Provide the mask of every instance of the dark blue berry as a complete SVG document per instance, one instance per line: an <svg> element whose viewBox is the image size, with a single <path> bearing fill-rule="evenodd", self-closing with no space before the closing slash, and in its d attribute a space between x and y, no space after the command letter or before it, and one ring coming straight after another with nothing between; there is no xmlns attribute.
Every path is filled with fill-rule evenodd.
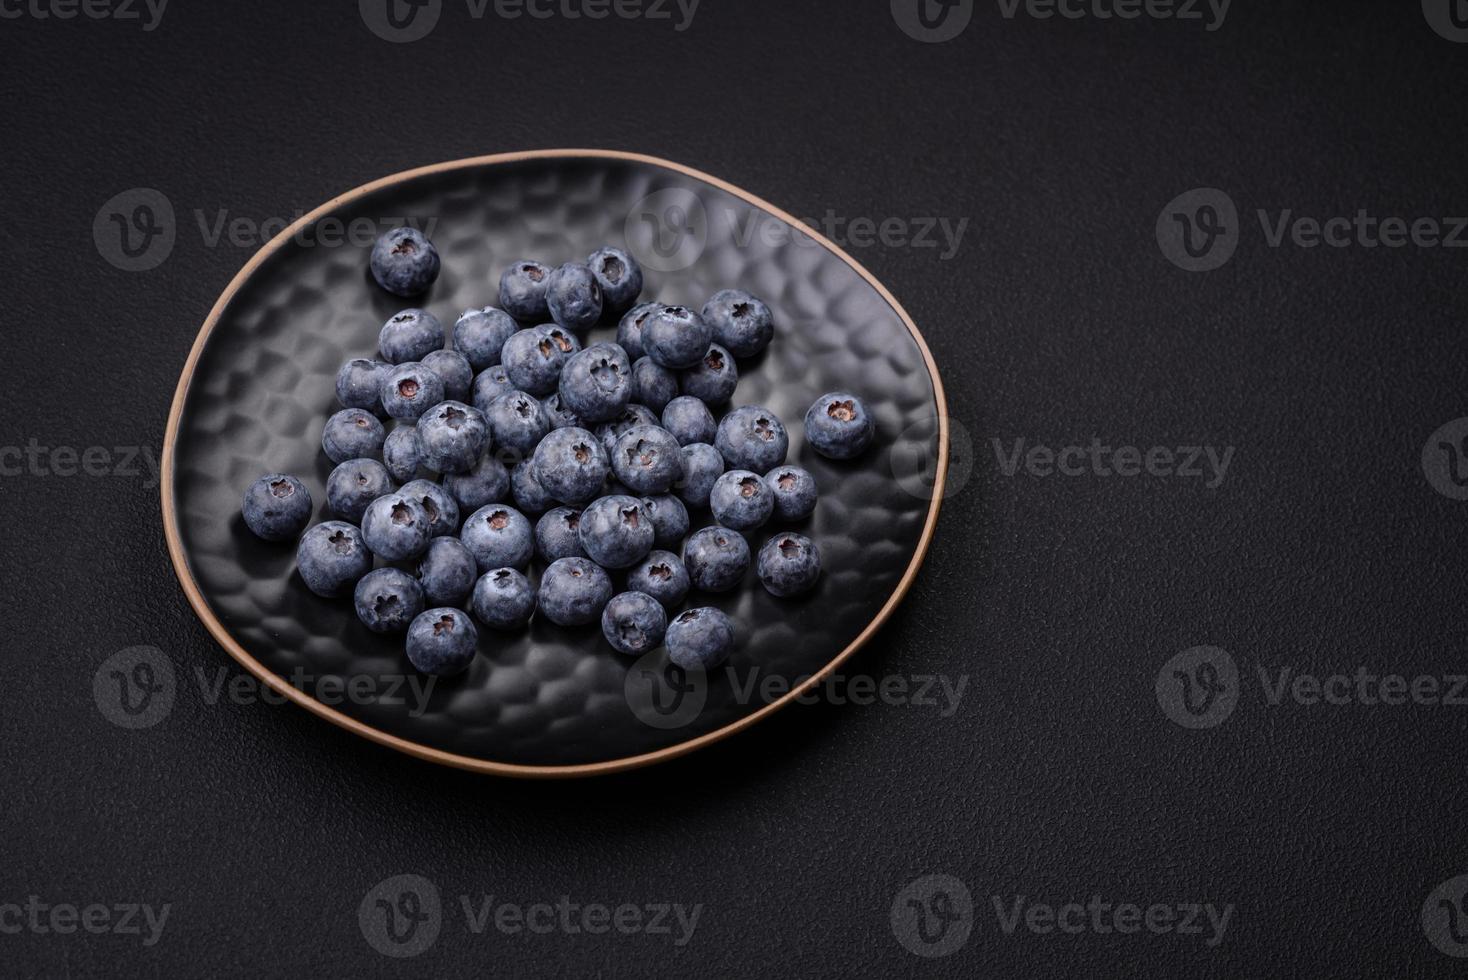
<svg viewBox="0 0 1468 980"><path fill-rule="evenodd" d="M675 484L673 492L690 508L708 508L713 485L725 470L723 457L714 447L706 443L693 443L682 447L684 470L683 478Z"/></svg>
<svg viewBox="0 0 1468 980"><path fill-rule="evenodd" d="M643 356L633 364L631 375L631 395L632 401L646 406L654 412L662 412L670 401L678 396L679 388L678 376L672 371L659 365L649 357Z"/></svg>
<svg viewBox="0 0 1468 980"><path fill-rule="evenodd" d="M523 391L514 391L503 395L491 402L485 413L493 436L493 443L499 453L506 454L500 458L525 459L551 428L539 401Z"/></svg>
<svg viewBox="0 0 1468 980"><path fill-rule="evenodd" d="M423 464L437 473L468 473L485 454L490 445L490 428L483 413L471 406L455 401L444 401L427 411L417 422Z"/></svg>
<svg viewBox="0 0 1468 980"><path fill-rule="evenodd" d="M720 524L738 531L752 530L767 523L773 511L774 497L765 481L757 474L744 470L730 470L720 476L713 486L710 497L710 508L716 521Z"/></svg>
<svg viewBox="0 0 1468 980"><path fill-rule="evenodd" d="M805 415L805 438L818 453L831 459L842 460L852 459L864 452L872 443L875 433L875 423L859 398L847 392L833 392L820 396Z"/></svg>
<svg viewBox="0 0 1468 980"><path fill-rule="evenodd" d="M612 583L606 571L592 561L582 558L562 558L551 564L542 576L538 593L538 608L551 622L561 626L579 626L596 622L612 595Z"/></svg>
<svg viewBox="0 0 1468 980"><path fill-rule="evenodd" d="M601 289L604 311L618 316L635 304L643 289L643 273L639 263L625 251L607 245L591 254L586 263Z"/></svg>
<svg viewBox="0 0 1468 980"><path fill-rule="evenodd" d="M788 437L784 426L776 414L761 406L752 405L738 408L726 415L719 425L714 443L729 467L764 473L785 461L788 448Z"/></svg>
<svg viewBox="0 0 1468 980"><path fill-rule="evenodd" d="M538 521L535 528L536 552L548 564L564 557L588 557L579 539L580 510L563 506L547 511Z"/></svg>
<svg viewBox="0 0 1468 980"><path fill-rule="evenodd" d="M773 317L767 305L755 296L740 290L723 290L711 297L703 308L702 314L712 330L713 340L724 347L736 357L746 358L755 356L770 343L774 332Z"/></svg>
<svg viewBox="0 0 1468 980"><path fill-rule="evenodd" d="M543 264L529 260L522 260L514 263L503 273L500 282L500 305L511 316L523 323L541 322L549 317L546 293L552 271Z"/></svg>
<svg viewBox="0 0 1468 980"><path fill-rule="evenodd" d="M709 592L727 592L739 586L749 566L750 556L748 545L742 535L731 529L715 526L702 529L689 537L684 547L684 561L692 587Z"/></svg>
<svg viewBox="0 0 1468 980"><path fill-rule="evenodd" d="M439 376L419 363L410 362L399 365L384 373L381 395L384 408L392 418L415 420L431 408L444 400L444 384Z"/></svg>
<svg viewBox="0 0 1468 980"><path fill-rule="evenodd" d="M493 454L485 454L468 472L457 474L445 474L442 479L443 488L457 504L460 514L468 514L488 504L505 501L510 491L510 472Z"/></svg>
<svg viewBox="0 0 1468 980"><path fill-rule="evenodd" d="M711 406L724 405L732 397L738 382L738 375L733 356L720 345L711 345L701 360L692 367L679 373L680 388L684 395L695 397Z"/></svg>
<svg viewBox="0 0 1468 980"><path fill-rule="evenodd" d="M438 537L431 540L426 551L417 565L416 574L428 602L438 605L461 605L469 596L479 575L475 560L461 541L452 537Z"/></svg>
<svg viewBox="0 0 1468 980"><path fill-rule="evenodd" d="M405 482L414 478L423 464L422 446L415 423L402 423L392 430L385 439L382 453L383 461L388 471L396 481Z"/></svg>
<svg viewBox="0 0 1468 980"><path fill-rule="evenodd" d="M584 332L596 324L601 317L604 300L602 288L587 266L576 263L567 263L554 270L550 275L546 292L546 298L551 317L561 327L578 332Z"/></svg>
<svg viewBox="0 0 1468 980"><path fill-rule="evenodd" d="M419 500L400 492L380 497L367 508L362 521L362 538L372 553L387 561L399 561L416 558L424 552L431 537L431 525L427 513Z"/></svg>
<svg viewBox="0 0 1468 980"><path fill-rule="evenodd" d="M727 615L717 608L704 607L688 610L674 617L666 632L669 659L682 669L706 671L717 667L728 659L734 648L735 636L733 624Z"/></svg>
<svg viewBox="0 0 1468 980"><path fill-rule="evenodd" d="M242 512L246 526L257 536L268 541L285 541L293 539L302 532L309 523L313 507L311 497L305 485L296 477L283 474L269 474L258 479L243 493Z"/></svg>
<svg viewBox="0 0 1468 980"><path fill-rule="evenodd" d="M428 609L414 619L409 628L406 643L407 657L414 667L423 673L435 676L451 676L464 672L473 661L477 646L477 631L469 617L462 610L451 608Z"/></svg>
<svg viewBox="0 0 1468 980"><path fill-rule="evenodd" d="M433 243L415 228L401 227L389 231L378 238L372 250L369 263L373 277L382 288L400 297L416 296L427 290L439 275L441 262Z"/></svg>
<svg viewBox="0 0 1468 980"><path fill-rule="evenodd" d="M472 387L472 404L483 412L487 412L489 405L500 396L517 390L509 378L506 369L501 365L495 365L479 373L474 380Z"/></svg>
<svg viewBox="0 0 1468 980"><path fill-rule="evenodd" d="M297 551L297 567L303 581L312 592L323 597L341 596L372 568L372 555L365 543L362 532L353 525L338 521L327 521L309 528L301 537Z"/></svg>
<svg viewBox="0 0 1468 980"><path fill-rule="evenodd" d="M514 465L510 473L510 493L515 506L526 515L540 515L557 505L558 501L548 493L538 480L531 460L524 460Z"/></svg>
<svg viewBox="0 0 1468 980"><path fill-rule="evenodd" d="M339 401L344 407L362 409L375 414L382 412L380 393L382 372L388 367L385 363L363 358L355 358L344 363L339 370L336 381L336 391Z"/></svg>
<svg viewBox="0 0 1468 980"><path fill-rule="evenodd" d="M516 569L502 568L485 573L473 588L472 607L475 616L488 627L498 630L513 630L521 628L529 622L535 610L536 602L535 593L525 575Z"/></svg>
<svg viewBox="0 0 1468 980"><path fill-rule="evenodd" d="M703 357L712 340L712 331L700 315L687 308L673 306L652 314L643 324L641 338L644 353L662 366L672 369L690 368Z"/></svg>
<svg viewBox="0 0 1468 980"><path fill-rule="evenodd" d="M617 417L629 404L631 397L631 368L624 351L614 344L598 343L574 354L566 361L559 380L559 391L563 404L586 422L604 422Z"/></svg>
<svg viewBox="0 0 1468 980"><path fill-rule="evenodd" d="M663 410L661 420L664 428L674 435L680 444L685 446L695 443L712 443L718 430L718 425L704 402L691 396L680 396L671 400Z"/></svg>
<svg viewBox="0 0 1468 980"><path fill-rule="evenodd" d="M404 633L413 620L424 610L426 603L424 591L419 582L402 570L390 566L367 573L358 583L354 592L354 605L358 618L369 630L379 633Z"/></svg>
<svg viewBox="0 0 1468 980"><path fill-rule="evenodd" d="M395 314L382 327L379 336L379 351L384 360L393 365L422 361L429 353L443 349L445 345L445 333L441 322L430 312L420 309L408 309Z"/></svg>
<svg viewBox="0 0 1468 980"><path fill-rule="evenodd" d="M395 485L388 470L382 463L368 459L354 459L342 463L335 467L329 476L326 485L327 507L332 514L341 520L356 524L361 522L367 508L374 500L393 491Z"/></svg>
<svg viewBox="0 0 1468 980"><path fill-rule="evenodd" d="M671 433L659 426L651 425L640 425L627 430L618 438L610 455L612 470L621 483L639 495L652 495L666 493L684 477L684 463L680 445Z"/></svg>
<svg viewBox="0 0 1468 980"><path fill-rule="evenodd" d="M644 513L654 526L654 545L659 548L672 549L678 547L688 532L690 525L690 518L685 504L676 496L670 493L644 497L643 502Z"/></svg>
<svg viewBox="0 0 1468 980"><path fill-rule="evenodd" d="M628 591L613 597L604 608L601 618L603 635L611 646L620 653L633 656L642 654L661 645L667 628L665 608L653 597L642 592Z"/></svg>
<svg viewBox="0 0 1468 980"><path fill-rule="evenodd" d="M622 316L617 329L616 342L624 349L631 360L635 361L646 355L641 338L642 329L647 319L666 308L662 303L651 302L637 305Z"/></svg>
<svg viewBox="0 0 1468 980"><path fill-rule="evenodd" d="M550 428L585 427L579 417L565 405L558 391L543 399L541 403L542 409Z"/></svg>
<svg viewBox="0 0 1468 980"><path fill-rule="evenodd" d="M453 329L453 347L466 358L473 371L478 372L499 364L504 343L520 328L514 319L505 311L492 307L485 307L478 310L468 310L457 320Z"/></svg>
<svg viewBox="0 0 1468 980"><path fill-rule="evenodd" d="M386 434L383 424L371 413L362 409L353 408L339 411L329 418L323 429L322 444L325 453L335 464L358 458L380 459Z"/></svg>
<svg viewBox="0 0 1468 980"><path fill-rule="evenodd" d="M780 521L790 523L804 520L814 512L818 497L817 487L811 473L799 467L784 465L767 472L764 478L774 497L774 517Z"/></svg>
<svg viewBox="0 0 1468 980"><path fill-rule="evenodd" d="M583 511L578 525L581 544L588 557L604 568L619 569L631 567L647 555L652 549L655 535L654 524L643 515L641 500L631 496L615 495L598 498Z"/></svg>
<svg viewBox="0 0 1468 980"><path fill-rule="evenodd" d="M617 418L596 426L594 433L600 441L608 456L609 464L618 439L626 432L633 428L646 425L660 426L660 418L644 405L630 403Z"/></svg>
<svg viewBox="0 0 1468 980"><path fill-rule="evenodd" d="M428 521L430 537L435 538L454 535L458 533L460 513L467 513L446 488L428 480L414 480L402 486L398 492L417 501L422 507Z"/></svg>
<svg viewBox="0 0 1468 980"><path fill-rule="evenodd" d="M445 399L461 402L469 400L472 386L473 372L467 359L460 352L451 350L439 350L428 353L420 362L423 366L438 375L444 384Z"/></svg>
<svg viewBox="0 0 1468 980"><path fill-rule="evenodd" d="M571 331L553 324L546 324L518 332L510 337L503 348L502 363L510 380L516 388L539 397L546 396L558 388L561 372L567 360L581 349L580 342Z"/></svg>
<svg viewBox="0 0 1468 980"><path fill-rule="evenodd" d="M689 593L690 583L687 571L681 559L669 551L658 550L652 552L629 572L627 580L628 589L650 595L665 607L671 609L681 604Z"/></svg>
<svg viewBox="0 0 1468 980"><path fill-rule="evenodd" d="M599 494L609 472L608 460L604 448L594 435L582 428L570 427L551 431L538 445L531 460L534 478L552 499L576 507L590 502Z"/></svg>
<svg viewBox="0 0 1468 980"><path fill-rule="evenodd" d="M517 510L503 504L490 504L473 513L465 522L459 537L474 558L481 573L502 567L527 568L533 552L533 529L527 518Z"/></svg>
<svg viewBox="0 0 1468 980"><path fill-rule="evenodd" d="M778 597L788 597L806 592L813 588L820 576L822 563L818 547L808 537L788 532L771 537L760 549L757 560L757 573L766 590Z"/></svg>

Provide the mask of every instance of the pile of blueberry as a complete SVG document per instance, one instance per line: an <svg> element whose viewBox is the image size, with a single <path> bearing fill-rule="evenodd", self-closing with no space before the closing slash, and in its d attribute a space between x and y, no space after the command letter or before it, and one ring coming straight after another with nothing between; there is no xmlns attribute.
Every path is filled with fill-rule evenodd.
<svg viewBox="0 0 1468 980"><path fill-rule="evenodd" d="M639 301L642 270L626 252L609 247L554 269L533 261L515 262L500 279L499 306L466 311L448 334L433 313L404 309L380 328L377 359L352 359L340 368L335 388L343 408L326 422L321 446L336 466L326 483L329 520L306 529L314 508L307 488L294 476L275 474L259 478L243 495L243 520L266 541L298 540L297 568L308 589L321 596L354 595L357 616L373 632L406 634L406 656L419 671L443 676L465 671L477 652L477 622L495 630L523 629L535 614L564 627L600 623L606 641L621 654L640 655L666 642L670 659L684 668L712 668L728 658L736 627L723 612L710 606L678 612L691 589L720 594L741 586L752 557L743 533L811 516L818 492L810 472L785 463L789 438L779 417L762 406L726 409L738 382L736 359L754 357L771 342L775 326L767 304L744 291L723 290L700 311ZM372 250L371 271L379 286L400 297L418 296L436 280L441 262L432 242L412 228L385 233ZM848 460L865 452L874 437L874 422L857 396L837 392L819 397L804 418L806 438L825 457ZM759 581L775 597L797 596L813 588L821 572L821 553L810 538L788 531L769 536L755 559ZM620 317L615 343L582 344L579 336L606 317ZM690 533L691 516L706 509L716 523ZM536 557L543 565L535 586L527 575ZM625 574L625 591L615 595L612 573Z"/></svg>

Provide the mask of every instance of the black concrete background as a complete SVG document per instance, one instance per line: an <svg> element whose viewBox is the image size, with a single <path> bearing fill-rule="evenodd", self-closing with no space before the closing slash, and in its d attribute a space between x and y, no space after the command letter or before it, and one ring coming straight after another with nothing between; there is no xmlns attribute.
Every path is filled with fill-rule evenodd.
<svg viewBox="0 0 1468 980"><path fill-rule="evenodd" d="M453 0L428 38L400 46L375 37L350 1L231 4L173 0L151 32L138 20L36 17L34 3L5 0L1 21L5 380L1 447L138 447L155 460L175 382L199 323L253 248L207 241L198 220L289 218L369 179L437 160L528 148L586 146L640 150L703 168L801 215L968 221L958 250L854 244L852 250L911 310L940 364L972 477L946 505L929 560L903 609L852 667L873 676L968 678L956 712L919 705L803 706L688 760L623 777L556 785L505 782L431 767L371 745L294 708L209 700L207 684L239 674L193 616L172 576L150 473L59 476L6 451L0 489L7 570L0 664L0 972L14 976L421 975L446 976L1436 976L1461 971L1422 928L1432 890L1468 869L1463 827L1465 706L1271 703L1259 671L1439 677L1463 672L1463 503L1434 490L1419 461L1435 429L1468 414L1468 358L1461 341L1463 254L1455 248L1271 247L1257 215L1448 217L1468 214L1463 83L1468 47L1435 34L1417 3L1234 2L1218 31L1199 21L1037 18L982 1L957 39L925 45L901 31L887 2L703 1L686 31L665 20L477 19ZM692 936L471 933L458 896L503 903L702 904ZM1226 478L1006 475L994 451L1025 444L1233 447ZM993 907L1025 901L1233 905L1225 935L1004 932ZM446 905L439 939L417 959L387 959L363 938L356 909L376 883L399 873L430 878ZM1238 206L1237 254L1217 272L1185 273L1163 256L1154 229L1167 202L1194 187L1218 187ZM173 711L146 731L114 727L93 700L93 676L108 656L134 644L160 648L180 678ZM1236 709L1217 727L1189 731L1161 710L1153 685L1171 657L1199 644L1225 648L1239 668ZM157 269L129 274L108 262L92 228L104 202L138 186L158 189L175 208L177 243ZM975 903L968 942L942 959L911 954L890 921L899 891L928 873L958 877ZM171 904L162 937L40 933L26 918L31 895L44 904Z"/></svg>

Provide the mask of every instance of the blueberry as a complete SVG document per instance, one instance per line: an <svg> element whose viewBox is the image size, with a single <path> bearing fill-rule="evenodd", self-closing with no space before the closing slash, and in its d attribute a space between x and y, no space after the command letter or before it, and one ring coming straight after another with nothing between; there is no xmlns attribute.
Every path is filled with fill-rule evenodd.
<svg viewBox="0 0 1468 980"><path fill-rule="evenodd" d="M474 558L481 573L502 567L525 569L528 565L533 552L533 530L527 518L514 508L501 504L490 504L473 513L465 522L460 534L460 539Z"/></svg>
<svg viewBox="0 0 1468 980"><path fill-rule="evenodd" d="M538 607L548 620L560 626L574 626L585 625L596 621L612 595L612 583L606 571L592 561L582 558L562 558L551 564L542 576L538 593Z"/></svg>
<svg viewBox="0 0 1468 980"><path fill-rule="evenodd" d="M514 391L503 395L491 402L485 413L493 436L493 442L499 452L512 455L517 459L526 459L551 428L539 401L523 391Z"/></svg>
<svg viewBox="0 0 1468 980"><path fill-rule="evenodd" d="M722 405L728 402L734 393L738 380L738 373L732 355L724 348L716 344L710 346L701 360L692 367L679 373L679 382L682 394L697 398L709 405Z"/></svg>
<svg viewBox="0 0 1468 980"><path fill-rule="evenodd" d="M429 469L441 473L462 473L470 471L490 447L490 429L484 414L471 406L455 401L444 401L427 411L417 423L423 462Z"/></svg>
<svg viewBox="0 0 1468 980"><path fill-rule="evenodd" d="M662 494L642 498L644 514L654 526L654 547L671 549L678 547L688 532L690 525L689 515L686 506L678 497L671 494Z"/></svg>
<svg viewBox="0 0 1468 980"><path fill-rule="evenodd" d="M414 480L402 486L398 492L417 501L422 507L427 518L431 538L455 535L458 531L460 514L466 512L453 495L445 488L429 480Z"/></svg>
<svg viewBox="0 0 1468 980"><path fill-rule="evenodd" d="M283 474L270 474L257 479L244 493L242 503L243 518L248 528L257 536L268 541L285 541L293 539L304 530L309 523L313 507L311 497L305 485L296 477Z"/></svg>
<svg viewBox="0 0 1468 980"><path fill-rule="evenodd" d="M420 361L429 353L444 349L445 333L442 324L432 313L421 309L409 309L400 312L389 319L381 329L379 336L379 351L385 361L394 365Z"/></svg>
<svg viewBox="0 0 1468 980"><path fill-rule="evenodd" d="M385 567L368 573L357 584L354 594L354 603L357 617L369 630L379 633L404 633L415 617L424 610L426 603L424 591L418 581L399 568Z"/></svg>
<svg viewBox="0 0 1468 980"><path fill-rule="evenodd" d="M639 495L665 494L684 477L684 464L681 448L676 439L665 429L652 425L640 425L627 430L618 438L610 457L610 462L614 473L623 484Z"/></svg>
<svg viewBox="0 0 1468 980"><path fill-rule="evenodd" d="M723 290L711 297L703 308L702 315L713 331L713 339L737 357L746 358L756 355L770 343L774 333L773 317L767 305L755 296L740 290Z"/></svg>
<svg viewBox="0 0 1468 980"><path fill-rule="evenodd" d="M477 646L477 631L469 617L459 609L449 608L428 609L414 619L408 630L406 648L408 659L417 670L433 676L451 676L464 672L473 661Z"/></svg>
<svg viewBox="0 0 1468 980"><path fill-rule="evenodd" d="M569 331L553 324L547 324L518 332L510 337L503 348L502 363L510 380L517 389L542 397L557 389L562 369L569 357L581 349L579 340Z"/></svg>
<svg viewBox="0 0 1468 980"><path fill-rule="evenodd" d="M360 357L346 361L339 370L336 380L336 392L340 403L345 407L365 410L376 414L382 411L380 395L381 374L389 366L381 362Z"/></svg>
<svg viewBox="0 0 1468 980"><path fill-rule="evenodd" d="M665 607L671 609L681 604L689 593L690 583L687 571L682 561L669 551L658 550L652 552L629 572L627 580L628 589L650 595Z"/></svg>
<svg viewBox="0 0 1468 980"><path fill-rule="evenodd" d="M578 332L584 332L596 324L602 314L604 298L601 286L587 266L575 263L567 263L554 270L549 277L546 293L546 298L552 320L563 328Z"/></svg>
<svg viewBox="0 0 1468 980"><path fill-rule="evenodd" d="M342 409L330 417L323 428L322 444L325 454L335 463L341 463L351 459L363 458L380 459L385 438L384 425L373 415L361 408Z"/></svg>
<svg viewBox="0 0 1468 980"><path fill-rule="evenodd" d="M517 390L509 378L506 369L501 365L495 365L479 373L474 380L472 387L472 404L483 412L487 412L489 406L496 398Z"/></svg>
<svg viewBox="0 0 1468 980"><path fill-rule="evenodd" d="M509 314L493 307L485 307L478 310L466 310L456 322L452 334L453 348L464 355L474 372L481 372L490 367L500 364L502 347L511 335L518 331L519 326Z"/></svg>
<svg viewBox="0 0 1468 980"><path fill-rule="evenodd" d="M603 446L593 434L582 428L570 427L551 431L537 446L531 461L536 481L550 497L562 503L576 506L588 503L598 495L609 471L608 460Z"/></svg>
<svg viewBox="0 0 1468 980"><path fill-rule="evenodd" d="M363 534L354 525L337 521L327 521L309 528L301 537L297 551L297 564L302 580L313 593L325 597L340 596L372 568L372 556L365 543Z"/></svg>
<svg viewBox="0 0 1468 980"><path fill-rule="evenodd" d="M560 376L559 391L563 403L586 422L601 422L613 419L625 409L631 398L631 368L624 351L614 344L598 343L585 348L568 359Z"/></svg>
<svg viewBox="0 0 1468 980"><path fill-rule="evenodd" d="M733 625L728 616L717 608L705 607L688 610L673 618L666 632L669 660L686 670L710 670L722 664L733 651L735 637Z"/></svg>
<svg viewBox="0 0 1468 980"><path fill-rule="evenodd" d="M765 407L752 405L738 408L726 415L719 425L714 444L730 468L747 469L762 474L784 462L788 449L788 438L785 428L779 418Z"/></svg>
<svg viewBox="0 0 1468 980"><path fill-rule="evenodd" d="M662 303L651 302L638 305L623 315L617 328L616 341L626 352L629 358L635 361L646 355L641 338L642 329L647 319L666 308Z"/></svg>
<svg viewBox="0 0 1468 980"><path fill-rule="evenodd" d="M516 464L510 472L510 493L515 506L523 513L529 515L541 515L557 505L558 501L549 494L536 477L532 460L524 460Z"/></svg>
<svg viewBox="0 0 1468 980"><path fill-rule="evenodd" d="M468 514L488 504L505 501L510 491L510 475L504 464L491 454L485 454L468 472L457 474L445 474L442 478L442 487L458 506L459 513Z"/></svg>
<svg viewBox="0 0 1468 980"><path fill-rule="evenodd" d="M728 528L715 526L702 529L689 537L684 547L684 561L692 586L707 592L725 592L736 588L741 582L749 566L750 556L748 545L742 535Z"/></svg>
<svg viewBox="0 0 1468 980"><path fill-rule="evenodd" d="M542 400L541 407L550 428L584 427L578 416L564 405L558 390Z"/></svg>
<svg viewBox="0 0 1468 980"><path fill-rule="evenodd" d="M752 530L767 523L773 511L774 497L766 482L755 473L743 470L729 470L716 480L710 495L710 507L714 517L721 525L740 531Z"/></svg>
<svg viewBox="0 0 1468 980"><path fill-rule="evenodd" d="M587 265L602 291L604 310L612 314L621 314L633 306L643 289L643 272L638 262L623 250L604 245L588 258Z"/></svg>
<svg viewBox="0 0 1468 980"><path fill-rule="evenodd" d="M808 537L788 532L771 537L758 552L757 573L766 590L778 597L788 597L806 592L813 588L821 573L822 562L818 547Z"/></svg>
<svg viewBox="0 0 1468 980"><path fill-rule="evenodd" d="M712 340L712 331L700 315L689 309L673 305L655 313L643 323L641 341L645 354L664 367L678 369L691 367L703 357Z"/></svg>
<svg viewBox="0 0 1468 980"><path fill-rule="evenodd" d="M603 635L611 646L621 654L639 655L661 645L667 628L667 619L663 606L653 597L642 592L628 591L613 597L604 608L601 618Z"/></svg>
<svg viewBox="0 0 1468 980"><path fill-rule="evenodd" d="M378 498L392 492L395 486L388 470L381 462L369 459L353 459L342 463L335 467L329 476L326 485L327 508L335 517L354 524L360 523L368 506Z"/></svg>
<svg viewBox="0 0 1468 980"><path fill-rule="evenodd" d="M678 375L653 361L650 357L643 356L632 365L631 378L631 396L633 401L644 405L656 412L662 412L668 403L677 397L679 389Z"/></svg>
<svg viewBox="0 0 1468 980"><path fill-rule="evenodd" d="M387 561L399 561L418 557L426 548L431 536L430 520L420 500L401 492L380 497L367 508L362 521L362 538L373 553Z"/></svg>
<svg viewBox="0 0 1468 980"><path fill-rule="evenodd" d="M640 499L623 495L600 497L583 511L579 524L579 534L582 547L589 558L606 569L622 569L634 565L652 550L655 534L653 523L644 516Z"/></svg>
<svg viewBox="0 0 1468 980"><path fill-rule="evenodd" d="M616 419L600 424L595 428L594 433L600 441L608 456L609 463L618 439L626 432L635 427L647 425L656 427L660 425L660 418L644 405L630 403Z"/></svg>
<svg viewBox="0 0 1468 980"><path fill-rule="evenodd" d="M708 508L713 485L724 472L724 459L714 447L706 443L693 443L682 447L684 474L682 479L674 488L674 492L685 505L694 508Z"/></svg>
<svg viewBox="0 0 1468 980"><path fill-rule="evenodd" d="M469 597L479 573L475 560L460 540L450 537L438 537L431 540L417 567L416 574L428 602L438 605L456 605L462 603Z"/></svg>
<svg viewBox="0 0 1468 980"><path fill-rule="evenodd" d="M562 506L546 512L538 521L535 528L536 551L544 562L550 563L564 557L588 557L579 539L579 530L581 511L574 508Z"/></svg>
<svg viewBox="0 0 1468 980"><path fill-rule="evenodd" d="M392 478L402 483L413 479L423 465L422 446L416 424L412 423L399 424L388 434L384 442L382 456L383 462Z"/></svg>
<svg viewBox="0 0 1468 980"><path fill-rule="evenodd" d="M499 568L484 574L474 587L472 595L472 608L475 615L485 625L498 630L515 630L527 625L535 610L536 602L535 594L525 575L514 568Z"/></svg>
<svg viewBox="0 0 1468 980"><path fill-rule="evenodd" d="M550 315L546 299L546 293L552 271L543 264L529 260L522 260L514 263L503 273L500 282L500 306L520 322L533 323L547 319Z"/></svg>
<svg viewBox="0 0 1468 980"><path fill-rule="evenodd" d="M718 430L718 426L707 405L699 399L689 396L680 396L671 400L663 410L661 421L664 427L684 446L695 443L712 443Z"/></svg>
<svg viewBox="0 0 1468 980"><path fill-rule="evenodd" d="M385 233L377 239L370 256L370 269L375 280L383 289L400 297L416 296L427 290L439 276L441 262L434 245L419 230L409 227L399 227Z"/></svg>
<svg viewBox="0 0 1468 980"><path fill-rule="evenodd" d="M473 371L467 359L460 352L451 350L435 350L423 357L420 363L426 368L438 375L443 382L446 399L462 402L469 400L473 377Z"/></svg>
<svg viewBox="0 0 1468 980"><path fill-rule="evenodd" d="M814 479L808 471L796 466L779 466L765 474L764 478L774 497L773 517L783 522L797 522L805 519L813 513L818 499L818 492Z"/></svg>
<svg viewBox="0 0 1468 980"><path fill-rule="evenodd" d="M392 418L416 420L426 411L444 400L444 385L439 376L419 363L410 362L398 366L384 373L381 393L384 409Z"/></svg>
<svg viewBox="0 0 1468 980"><path fill-rule="evenodd" d="M875 434L875 423L858 397L845 392L832 392L821 396L809 409L804 419L806 439L818 453L831 459L846 460L861 455L871 444Z"/></svg>

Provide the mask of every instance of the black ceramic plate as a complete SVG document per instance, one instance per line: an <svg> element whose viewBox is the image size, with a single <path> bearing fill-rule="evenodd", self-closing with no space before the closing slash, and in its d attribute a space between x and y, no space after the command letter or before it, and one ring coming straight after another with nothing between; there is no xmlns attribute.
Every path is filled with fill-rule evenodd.
<svg viewBox="0 0 1468 980"><path fill-rule="evenodd" d="M774 207L714 178L656 158L594 151L548 151L464 160L400 174L352 191L309 214L262 249L229 285L199 334L179 384L164 445L163 509L171 557L189 599L216 639L252 673L313 711L364 736L434 761L513 776L579 775L629 768L676 755L738 730L801 694L801 686L773 703L744 689L752 673L814 684L871 636L908 588L926 551L940 504L947 445L943 395L934 364L917 330L889 293L840 250ZM413 675L397 639L373 635L357 622L349 600L324 600L307 592L294 571L294 547L258 542L243 526L238 507L243 487L266 471L294 472L309 484L321 520L330 463L320 451L321 426L336 406L333 376L345 358L373 355L380 324L404 305L424 305L450 326L463 309L497 303L497 278L513 260L581 261L601 243L629 247L647 263L644 298L698 307L718 288L740 287L762 296L774 310L779 332L766 354L742 367L734 404L765 404L787 422L791 461L813 472L822 494L816 515L797 529L819 542L827 571L816 594L797 601L775 600L760 587L752 569L742 590L690 600L725 608L738 625L738 646L727 669L694 679L666 667L661 651L640 663L612 652L595 627L571 631L538 621L520 634L481 633L479 655L465 676L437 682L423 702L399 678ZM429 295L407 304L378 289L366 274L368 246L338 243L343 229L372 229L410 218L431 227L444 267ZM861 394L879 424L876 446L856 462L834 463L817 456L803 440L803 412L819 394L837 388ZM749 535L753 551L780 527ZM707 513L694 513L694 529L713 522ZM610 338L614 328L602 325L591 336Z"/></svg>

